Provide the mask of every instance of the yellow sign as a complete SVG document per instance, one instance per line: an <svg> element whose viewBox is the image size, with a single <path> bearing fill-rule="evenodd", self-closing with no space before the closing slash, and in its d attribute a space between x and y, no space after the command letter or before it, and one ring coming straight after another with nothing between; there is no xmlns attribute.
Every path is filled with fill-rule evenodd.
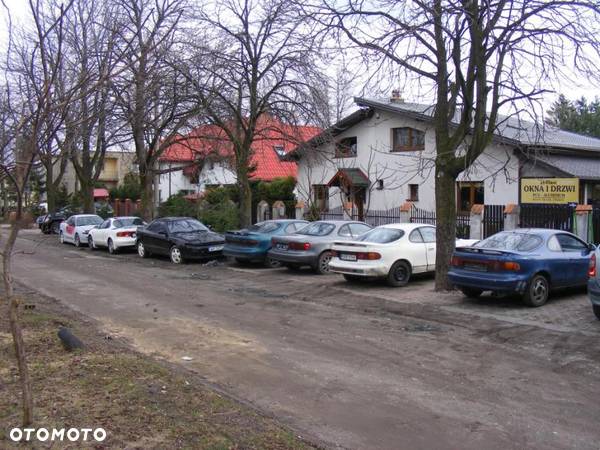
<svg viewBox="0 0 600 450"><path fill-rule="evenodd" d="M520 183L521 195L521 203L535 203L556 204L579 203L579 178L522 178Z"/></svg>

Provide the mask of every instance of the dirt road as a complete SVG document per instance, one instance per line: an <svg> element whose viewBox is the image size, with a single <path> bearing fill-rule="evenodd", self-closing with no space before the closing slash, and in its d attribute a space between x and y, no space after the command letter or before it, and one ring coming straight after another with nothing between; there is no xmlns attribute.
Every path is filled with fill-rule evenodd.
<svg viewBox="0 0 600 450"><path fill-rule="evenodd" d="M371 449L565 449L600 449L600 323L594 318L584 292L561 294L543 308L530 310L514 300L483 298L476 302L464 300L458 293L435 294L431 278L422 278L402 289L391 289L376 283L349 284L336 276L315 276L310 273L224 265L213 267L194 264L175 266L162 259L143 260L134 254L110 256L105 253L59 245L55 236L40 236L38 231L26 231L17 248L23 252L15 256L15 279L57 299L102 322L109 334L129 340L138 349L180 363L294 428L300 433L334 448ZM182 356L193 358L185 363Z"/></svg>

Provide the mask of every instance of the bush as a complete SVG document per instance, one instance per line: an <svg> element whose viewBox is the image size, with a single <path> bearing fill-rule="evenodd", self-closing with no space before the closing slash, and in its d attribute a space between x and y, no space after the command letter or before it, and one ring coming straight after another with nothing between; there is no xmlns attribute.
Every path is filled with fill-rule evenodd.
<svg viewBox="0 0 600 450"><path fill-rule="evenodd" d="M221 232L239 228L239 214L237 205L230 200L227 200L219 204L211 204L205 200L201 206L198 213L198 219L206 225L210 225L214 231Z"/></svg>
<svg viewBox="0 0 600 450"><path fill-rule="evenodd" d="M141 190L142 192L140 181L138 175L131 172L125 175L123 184L111 189L109 193L111 200L117 199L125 199L129 198L133 201L136 201L141 198Z"/></svg>
<svg viewBox="0 0 600 450"><path fill-rule="evenodd" d="M197 213L197 209L195 204L184 198L183 194L178 194L172 196L164 202L160 204L159 209L159 216L162 217L173 216L196 217Z"/></svg>
<svg viewBox="0 0 600 450"><path fill-rule="evenodd" d="M256 184L253 194L253 203L257 204L257 203L264 199L271 207L274 202L279 200L283 201L286 207L286 213L289 218L293 216L296 203L296 198L294 192L295 185L296 183L294 177L286 177L284 178L276 178L269 182L262 181Z"/></svg>

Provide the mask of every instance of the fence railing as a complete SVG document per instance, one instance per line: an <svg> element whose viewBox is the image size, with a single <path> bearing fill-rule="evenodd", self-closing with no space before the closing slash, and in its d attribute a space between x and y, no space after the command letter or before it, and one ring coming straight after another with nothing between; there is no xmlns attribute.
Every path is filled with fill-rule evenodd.
<svg viewBox="0 0 600 450"><path fill-rule="evenodd" d="M569 205L537 204L522 204L520 210L520 228L539 228L558 229L566 231L573 232L574 226L575 206Z"/></svg>
<svg viewBox="0 0 600 450"><path fill-rule="evenodd" d="M434 211L429 211L421 209L413 205L411 210L410 223L423 223L432 225L436 225L437 221L436 214ZM470 215L466 214L457 214L456 219L456 234L458 238L469 239L470 237Z"/></svg>

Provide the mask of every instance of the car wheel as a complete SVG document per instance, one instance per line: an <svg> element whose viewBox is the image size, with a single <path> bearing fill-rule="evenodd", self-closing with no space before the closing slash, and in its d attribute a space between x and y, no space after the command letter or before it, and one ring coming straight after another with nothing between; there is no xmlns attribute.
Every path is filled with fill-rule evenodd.
<svg viewBox="0 0 600 450"><path fill-rule="evenodd" d="M150 254L145 248L144 244L140 241L138 241L137 246L137 251L139 256L143 258L146 258L151 255Z"/></svg>
<svg viewBox="0 0 600 450"><path fill-rule="evenodd" d="M329 264L332 258L332 253L329 251L325 251L320 254L318 259L316 267L314 269L317 274L322 275L330 273Z"/></svg>
<svg viewBox="0 0 600 450"><path fill-rule="evenodd" d="M66 243L64 237L64 235L62 231L60 231L59 234L59 239L60 243L64 244Z"/></svg>
<svg viewBox="0 0 600 450"><path fill-rule="evenodd" d="M117 249L116 249L112 240L113 239L109 239L107 243L108 248L108 252L111 254L115 254L117 253Z"/></svg>
<svg viewBox="0 0 600 450"><path fill-rule="evenodd" d="M184 260L181 250L176 246L173 246L170 251L170 258L172 263L177 264L181 264L185 261Z"/></svg>
<svg viewBox="0 0 600 450"><path fill-rule="evenodd" d="M529 306L536 307L544 305L548 300L550 288L549 283L546 277L542 275L535 275L531 280L528 286L526 291L523 296L523 302Z"/></svg>
<svg viewBox="0 0 600 450"><path fill-rule="evenodd" d="M396 261L392 266L389 272L387 277L387 281L388 285L395 287L400 287L404 286L408 283L411 276L412 270L410 264L406 261Z"/></svg>
<svg viewBox="0 0 600 450"><path fill-rule="evenodd" d="M74 241L75 248L76 247L81 247L81 243L80 238L78 234L75 234Z"/></svg>
<svg viewBox="0 0 600 450"><path fill-rule="evenodd" d="M60 231L60 223L58 222L53 222L50 226L48 230L48 234L58 234Z"/></svg>
<svg viewBox="0 0 600 450"><path fill-rule="evenodd" d="M476 298L477 298L482 294L483 290L479 289L463 287L464 288L460 288L461 291L466 297L475 299Z"/></svg>
<svg viewBox="0 0 600 450"><path fill-rule="evenodd" d="M265 267L270 268L278 268L282 266L281 262L267 256L264 261L264 263Z"/></svg>
<svg viewBox="0 0 600 450"><path fill-rule="evenodd" d="M93 251L97 249L95 246L92 236L88 236L88 246L91 251Z"/></svg>
<svg viewBox="0 0 600 450"><path fill-rule="evenodd" d="M363 277L355 275L347 274L343 274L343 278L344 277L346 281L353 282L355 282L362 281Z"/></svg>
<svg viewBox="0 0 600 450"><path fill-rule="evenodd" d="M598 305L593 305L593 311L596 316L599 321L600 319L600 306Z"/></svg>

